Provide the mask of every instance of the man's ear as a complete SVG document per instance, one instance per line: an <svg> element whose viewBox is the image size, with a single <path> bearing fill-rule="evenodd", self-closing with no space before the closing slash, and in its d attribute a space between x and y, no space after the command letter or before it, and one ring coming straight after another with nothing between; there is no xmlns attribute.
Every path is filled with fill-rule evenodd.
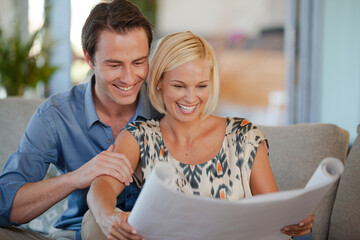
<svg viewBox="0 0 360 240"><path fill-rule="evenodd" d="M83 49L84 56L86 61L92 70L93 68L94 70L94 64L92 62L91 56L89 55L85 49Z"/></svg>

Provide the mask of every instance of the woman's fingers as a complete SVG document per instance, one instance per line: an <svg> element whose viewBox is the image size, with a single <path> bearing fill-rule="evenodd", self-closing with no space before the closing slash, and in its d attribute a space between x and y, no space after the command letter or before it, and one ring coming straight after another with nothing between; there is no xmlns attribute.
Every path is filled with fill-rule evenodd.
<svg viewBox="0 0 360 240"><path fill-rule="evenodd" d="M310 215L304 220L300 222L296 225L292 225L284 227L281 231L283 233L290 236L301 236L310 233L314 219L313 215L312 214L308 214Z"/></svg>
<svg viewBox="0 0 360 240"><path fill-rule="evenodd" d="M127 223L127 219L129 215L129 212L121 212L121 213L117 215L117 222L115 223L113 228L110 234L112 234L110 235L116 239L139 240L145 239L141 236L137 235L137 231L133 228Z"/></svg>

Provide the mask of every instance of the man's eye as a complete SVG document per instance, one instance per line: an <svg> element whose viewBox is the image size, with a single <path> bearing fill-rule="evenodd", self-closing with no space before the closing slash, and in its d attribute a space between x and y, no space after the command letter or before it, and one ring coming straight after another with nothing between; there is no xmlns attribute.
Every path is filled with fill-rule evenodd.
<svg viewBox="0 0 360 240"><path fill-rule="evenodd" d="M117 65L109 65L110 68L117 68L119 66Z"/></svg>
<svg viewBox="0 0 360 240"><path fill-rule="evenodd" d="M145 61L140 61L142 62L135 62L136 67L137 66L141 66L140 65L144 64Z"/></svg>

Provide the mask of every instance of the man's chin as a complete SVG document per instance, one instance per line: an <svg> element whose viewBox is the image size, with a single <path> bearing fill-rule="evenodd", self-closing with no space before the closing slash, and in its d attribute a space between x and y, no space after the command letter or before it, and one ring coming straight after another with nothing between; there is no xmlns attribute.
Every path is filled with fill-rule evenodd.
<svg viewBox="0 0 360 240"><path fill-rule="evenodd" d="M114 102L120 105L128 106L129 105L136 104L137 102L137 95L138 94L134 95L123 97L125 96L113 98Z"/></svg>

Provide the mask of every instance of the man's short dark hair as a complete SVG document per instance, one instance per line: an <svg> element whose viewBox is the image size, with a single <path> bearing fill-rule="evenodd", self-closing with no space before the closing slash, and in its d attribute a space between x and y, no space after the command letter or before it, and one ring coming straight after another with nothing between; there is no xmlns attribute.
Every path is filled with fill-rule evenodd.
<svg viewBox="0 0 360 240"><path fill-rule="evenodd" d="M94 57L99 37L102 31L107 30L122 34L131 31L131 30L140 28L144 29L148 39L149 49L153 38L153 27L149 20L144 16L137 6L130 2L125 0L112 0L114 1L100 3L95 6L90 13L82 29L82 46L89 55L90 55L92 63L94 63Z"/></svg>

